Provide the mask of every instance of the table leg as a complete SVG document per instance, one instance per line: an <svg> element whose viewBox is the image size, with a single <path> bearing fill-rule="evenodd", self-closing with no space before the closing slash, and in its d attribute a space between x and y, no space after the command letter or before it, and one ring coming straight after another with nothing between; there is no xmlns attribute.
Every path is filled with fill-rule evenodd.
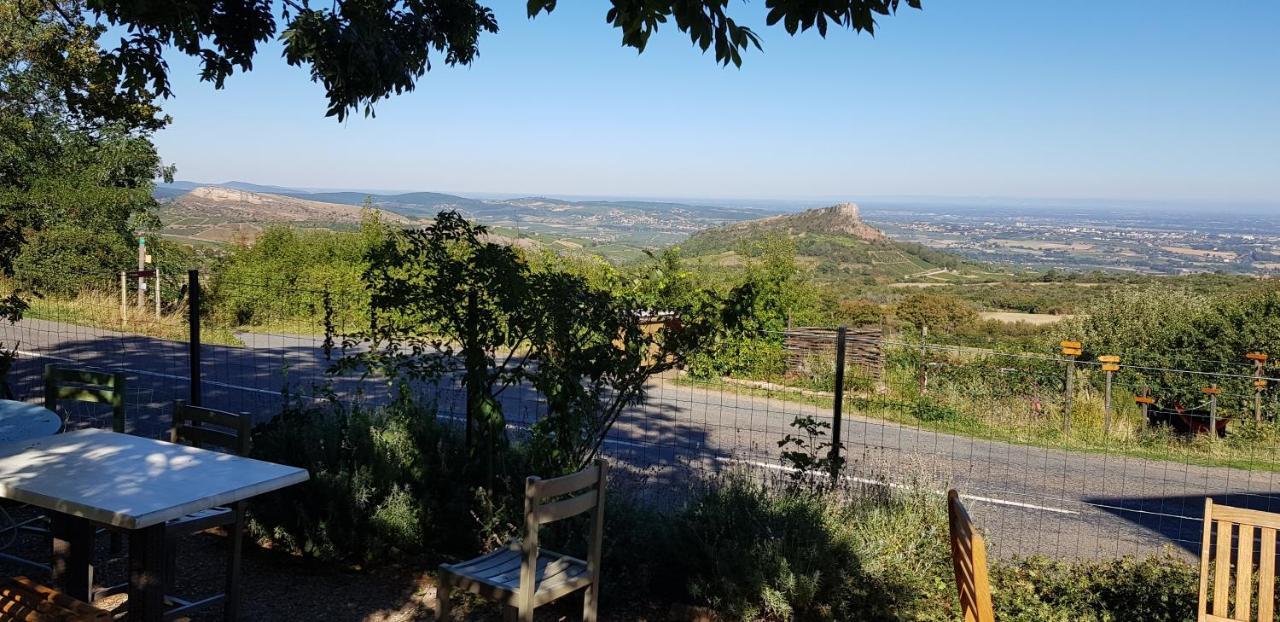
<svg viewBox="0 0 1280 622"><path fill-rule="evenodd" d="M165 583L163 579L165 566L164 527L163 523L155 526L129 532L129 557L128 620L132 622L159 622L163 619L164 607Z"/></svg>
<svg viewBox="0 0 1280 622"><path fill-rule="evenodd" d="M85 519L56 512L50 512L50 529L52 537L52 554L51 573L54 584L60 587L65 594L85 602L90 602L93 583L93 572L92 559L96 529L93 523Z"/></svg>

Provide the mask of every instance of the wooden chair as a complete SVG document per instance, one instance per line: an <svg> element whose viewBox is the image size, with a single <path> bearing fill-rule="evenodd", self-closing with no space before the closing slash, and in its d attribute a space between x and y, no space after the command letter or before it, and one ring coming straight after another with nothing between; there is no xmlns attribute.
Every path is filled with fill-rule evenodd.
<svg viewBox="0 0 1280 622"><path fill-rule="evenodd" d="M44 369L44 407L57 414L59 401L68 400L109 404L112 409L112 431L124 434L126 425L125 400L126 381L125 374L104 372L89 369L63 367L53 364L47 364ZM64 416L64 427L67 422Z"/></svg>
<svg viewBox="0 0 1280 622"><path fill-rule="evenodd" d="M956 490L949 490L948 495L948 507L950 538L953 565L964 622L995 622L988 572L985 541L974 525Z"/></svg>
<svg viewBox="0 0 1280 622"><path fill-rule="evenodd" d="M1277 554L1277 531L1280 527L1280 514L1213 504L1212 498L1205 501L1197 622L1230 622L1273 621L1275 613L1275 574ZM1234 614L1228 614L1234 597ZM1209 594L1212 570L1212 599ZM1231 556L1235 542L1235 557ZM1250 617L1256 609L1257 617ZM1254 573L1254 560L1258 567Z"/></svg>
<svg viewBox="0 0 1280 622"><path fill-rule="evenodd" d="M166 619L182 616L194 610L222 602L225 620L236 620L239 614L239 600L241 576L241 567L246 502L239 502L227 507L216 507L169 521L165 526L166 553L168 557L166 583L170 585L176 574L177 545L180 538L218 527L228 527L231 547L227 560L225 592L195 601L189 601L170 596L165 597L176 607L166 612ZM247 456L251 448L251 417L190 405L179 400L175 406L173 426L171 430L171 442Z"/></svg>
<svg viewBox="0 0 1280 622"><path fill-rule="evenodd" d="M597 459L591 467L575 474L547 480L531 477L527 479L525 490L525 535L522 541L462 563L440 566L435 614L437 621L447 619L451 592L454 587L475 593L505 605L508 619L532 622L535 608L578 590L585 589L583 622L598 622L600 562L602 543L607 464L604 459ZM539 548L538 535L541 525L569 518L589 511L593 513L586 561Z"/></svg>
<svg viewBox="0 0 1280 622"><path fill-rule="evenodd" d="M113 619L109 612L101 610L47 587L35 583L24 577L0 579L0 622L108 622Z"/></svg>

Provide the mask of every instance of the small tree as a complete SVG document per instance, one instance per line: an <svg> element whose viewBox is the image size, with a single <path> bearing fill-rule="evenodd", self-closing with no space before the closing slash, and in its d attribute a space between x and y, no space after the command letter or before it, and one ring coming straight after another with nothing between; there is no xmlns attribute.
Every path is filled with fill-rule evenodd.
<svg viewBox="0 0 1280 622"><path fill-rule="evenodd" d="M709 336L714 319L713 298L703 292L672 289L671 282L680 278L679 270L659 270L649 278L615 292L592 287L581 277L561 272L544 273L535 277L530 302L539 310L531 342L533 348L527 373L533 386L547 399L547 413L533 428L533 446L541 467L555 471L571 471L583 468L599 453L607 434L625 410L643 400L648 379L684 364L689 352L697 347ZM656 302L671 305L657 308L648 305Z"/></svg>
<svg viewBox="0 0 1280 622"><path fill-rule="evenodd" d="M466 397L466 440L473 457L477 446L485 448L490 468L496 444L502 439L505 421L496 395L519 379L527 359L519 354L528 347L530 332L530 272L514 249L485 240L486 228L467 221L455 211L441 212L431 226L392 237L371 252L365 278L370 294L370 328L347 342L349 347L369 340L369 350L346 357L337 365L339 370L358 368L400 379L439 381L459 373Z"/></svg>
<svg viewBox="0 0 1280 622"><path fill-rule="evenodd" d="M506 423L497 396L509 386L526 381L546 398L547 412L534 426L533 443L544 468L560 471L585 466L599 451L606 434L626 408L642 400L647 379L684 363L688 353L703 342L719 312L709 293L692 294L673 285L676 271L661 271L628 281L616 276L609 288L590 284L586 278L552 266L532 271L516 249L485 240L486 229L451 211L440 213L432 226L393 237L371 253L365 277L370 294L370 327L345 342L353 353L343 358L334 370L382 374L388 378L437 382L458 374L465 389L468 447L485 449L489 470ZM668 318L681 318L655 330L644 321L652 310L663 310ZM370 348L355 352L357 345L367 342Z"/></svg>

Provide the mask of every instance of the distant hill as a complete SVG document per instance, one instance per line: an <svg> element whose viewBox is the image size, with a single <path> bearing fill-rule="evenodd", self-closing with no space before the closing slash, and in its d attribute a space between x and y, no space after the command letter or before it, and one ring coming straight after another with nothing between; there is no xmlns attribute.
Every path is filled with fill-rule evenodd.
<svg viewBox="0 0 1280 622"><path fill-rule="evenodd" d="M218 186L201 186L179 195L170 197L161 203L158 214L164 226L160 233L169 237L186 238L196 241L221 243L242 239L254 239L268 224L283 223L304 227L345 229L357 226L363 215L362 207L310 200L297 197L242 190ZM380 209L384 221L406 224L412 222L408 217Z"/></svg>
<svg viewBox="0 0 1280 622"><path fill-rule="evenodd" d="M957 256L916 245L896 242L881 231L863 221L857 204L845 203L829 207L731 224L698 232L681 245L683 252L695 261L730 267L742 266L746 260L741 254L751 243L779 233L795 241L798 262L810 268L819 280L837 283L887 283L907 281L942 282L962 282L979 269L977 265Z"/></svg>
<svg viewBox="0 0 1280 622"><path fill-rule="evenodd" d="M702 229L759 217L770 213L755 209L652 201L569 200L546 197L526 197L506 199L479 199L434 192L382 194L353 191L317 192L239 182L203 185L183 181L157 185L155 196L164 203L159 213L170 235L208 241L223 241L253 234L268 222L287 222L303 226L349 226L364 203L409 221L432 218L442 210L457 210L469 218L503 231L503 235L514 239L531 238L549 246L621 260L643 257L642 251L683 241L687 236ZM215 193L204 188L219 188Z"/></svg>

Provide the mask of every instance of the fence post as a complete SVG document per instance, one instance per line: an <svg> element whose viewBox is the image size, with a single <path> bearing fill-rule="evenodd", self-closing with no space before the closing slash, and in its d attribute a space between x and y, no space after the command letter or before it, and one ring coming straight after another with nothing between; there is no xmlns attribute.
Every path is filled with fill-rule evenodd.
<svg viewBox="0 0 1280 622"><path fill-rule="evenodd" d="M1217 438L1217 409L1218 395L1221 391L1215 383L1208 388L1202 390L1202 392L1210 395L1210 410L1209 433L1211 442L1216 442Z"/></svg>
<svg viewBox="0 0 1280 622"><path fill-rule="evenodd" d="M324 331L323 349L326 360L331 360L331 355L335 342L334 337L335 327L333 319L333 309L330 288L326 282L322 293L323 319Z"/></svg>
<svg viewBox="0 0 1280 622"><path fill-rule="evenodd" d="M1070 424L1074 394L1074 381L1076 362L1077 357L1082 354L1082 344L1078 341L1060 341L1061 353L1067 359L1063 416L1063 433L1066 437L1070 432Z"/></svg>
<svg viewBox="0 0 1280 622"><path fill-rule="evenodd" d="M1103 363L1102 369L1105 373L1105 391L1104 414L1104 434L1109 434L1111 424L1113 407L1112 398L1112 386L1114 373L1119 370L1120 357L1115 355L1105 355L1098 357L1098 360Z"/></svg>
<svg viewBox="0 0 1280 622"><path fill-rule="evenodd" d="M122 324L127 324L127 276L125 271L119 271L120 285L120 311Z"/></svg>
<svg viewBox="0 0 1280 622"><path fill-rule="evenodd" d="M1154 399L1150 395L1150 387L1144 386L1142 390L1142 395L1134 397L1135 402L1140 405L1144 425L1150 425L1149 410L1150 405L1154 403Z"/></svg>
<svg viewBox="0 0 1280 622"><path fill-rule="evenodd" d="M920 363L920 376L919 393L921 397L927 395L928 374L927 351L928 326L921 326Z"/></svg>
<svg viewBox="0 0 1280 622"><path fill-rule="evenodd" d="M842 442L842 428L845 368L847 332L847 327L842 325L837 328L835 382L833 404L832 439L829 456L832 484L836 482L840 474L841 466L840 450Z"/></svg>
<svg viewBox="0 0 1280 622"><path fill-rule="evenodd" d="M1250 352L1245 356L1253 362L1255 368L1254 379L1255 394L1254 399L1254 406L1255 422L1261 425L1262 419L1262 393L1265 388L1267 383L1263 378L1265 364L1269 358L1267 354L1259 352Z"/></svg>
<svg viewBox="0 0 1280 622"><path fill-rule="evenodd" d="M1063 418L1063 430L1064 436L1069 435L1070 431L1071 417L1071 413L1073 406L1074 385L1075 366L1077 360L1073 357L1068 358L1065 385L1065 396Z"/></svg>
<svg viewBox="0 0 1280 622"><path fill-rule="evenodd" d="M189 403L197 406L202 405L201 372L200 358L201 354L200 318L202 295L198 270L188 270L188 312L189 334L190 390Z"/></svg>
<svg viewBox="0 0 1280 622"><path fill-rule="evenodd" d="M162 308L161 301L161 280L160 269L157 265L155 269L155 287L154 298L156 319L160 319Z"/></svg>

